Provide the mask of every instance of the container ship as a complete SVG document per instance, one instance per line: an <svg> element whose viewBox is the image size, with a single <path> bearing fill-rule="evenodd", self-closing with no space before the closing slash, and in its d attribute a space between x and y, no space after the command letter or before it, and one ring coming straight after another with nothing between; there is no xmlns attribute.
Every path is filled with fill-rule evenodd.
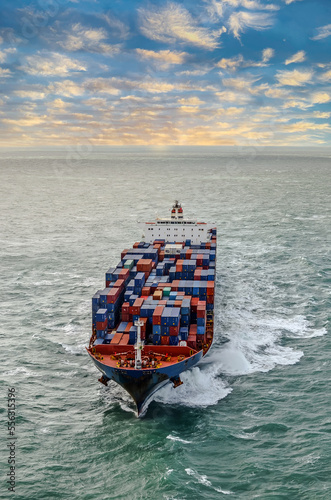
<svg viewBox="0 0 331 500"><path fill-rule="evenodd" d="M92 299L92 334L87 352L102 375L98 381L105 385L110 381L114 381L124 388L132 397L137 406L138 416L142 416L152 395L165 384L172 383L175 388L182 384L180 374L196 365L209 350L213 342L216 257L216 228L212 224L184 218L181 205L177 200L172 208L170 217L157 219L152 222L142 223L143 241L134 243L133 248L122 250L120 263L106 272L104 289L97 292Z"/></svg>

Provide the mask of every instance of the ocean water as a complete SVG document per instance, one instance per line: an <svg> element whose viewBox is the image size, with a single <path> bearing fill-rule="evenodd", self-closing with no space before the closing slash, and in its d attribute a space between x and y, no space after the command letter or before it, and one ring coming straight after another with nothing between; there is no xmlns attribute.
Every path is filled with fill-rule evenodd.
<svg viewBox="0 0 331 500"><path fill-rule="evenodd" d="M331 149L300 150L208 148L89 148L6 150L0 151L1 283L1 427L4 434L1 446L1 499L177 499L310 500L331 498L331 405L330 275ZM98 373L85 352L90 333L91 295L103 285L105 271L120 260L120 251L140 239L141 231L137 223L168 213L174 198L182 202L185 214L218 224L217 294L215 342L209 355L196 367L182 376L184 384L175 390L169 385L156 394L143 419L137 419L131 398L116 385L105 387L97 383ZM16 494L7 491L7 388L16 388Z"/></svg>

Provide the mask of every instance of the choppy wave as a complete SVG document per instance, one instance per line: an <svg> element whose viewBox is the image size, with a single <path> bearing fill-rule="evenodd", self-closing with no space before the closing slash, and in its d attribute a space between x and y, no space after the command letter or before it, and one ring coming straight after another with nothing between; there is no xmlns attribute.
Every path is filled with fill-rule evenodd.
<svg viewBox="0 0 331 500"><path fill-rule="evenodd" d="M185 469L187 475L191 476L201 484L205 486L210 487L216 491L225 495L229 495L233 493L232 492L228 490L222 490L224 489L218 487L214 487L211 482L206 475L201 475L199 474L195 471L189 468Z"/></svg>

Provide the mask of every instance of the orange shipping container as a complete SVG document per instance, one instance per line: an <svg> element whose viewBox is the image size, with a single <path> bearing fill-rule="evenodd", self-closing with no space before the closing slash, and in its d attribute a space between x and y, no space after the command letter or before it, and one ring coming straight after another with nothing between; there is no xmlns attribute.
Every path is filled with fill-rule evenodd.
<svg viewBox="0 0 331 500"><path fill-rule="evenodd" d="M128 345L129 341L129 334L123 334L123 335L119 343L119 345Z"/></svg>
<svg viewBox="0 0 331 500"><path fill-rule="evenodd" d="M121 339L123 334L121 333L115 333L115 334L113 338L110 343L113 344L117 344L119 343Z"/></svg>

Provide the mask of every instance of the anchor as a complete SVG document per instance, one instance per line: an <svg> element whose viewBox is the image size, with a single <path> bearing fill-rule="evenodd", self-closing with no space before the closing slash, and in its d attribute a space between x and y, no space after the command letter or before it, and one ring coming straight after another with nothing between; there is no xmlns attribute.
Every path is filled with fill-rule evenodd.
<svg viewBox="0 0 331 500"><path fill-rule="evenodd" d="M170 379L173 383L173 387L176 388L183 384L183 383L180 378L179 376L175 377L174 377Z"/></svg>
<svg viewBox="0 0 331 500"><path fill-rule="evenodd" d="M110 379L103 375L97 380L101 383L106 386L108 385L108 382Z"/></svg>

